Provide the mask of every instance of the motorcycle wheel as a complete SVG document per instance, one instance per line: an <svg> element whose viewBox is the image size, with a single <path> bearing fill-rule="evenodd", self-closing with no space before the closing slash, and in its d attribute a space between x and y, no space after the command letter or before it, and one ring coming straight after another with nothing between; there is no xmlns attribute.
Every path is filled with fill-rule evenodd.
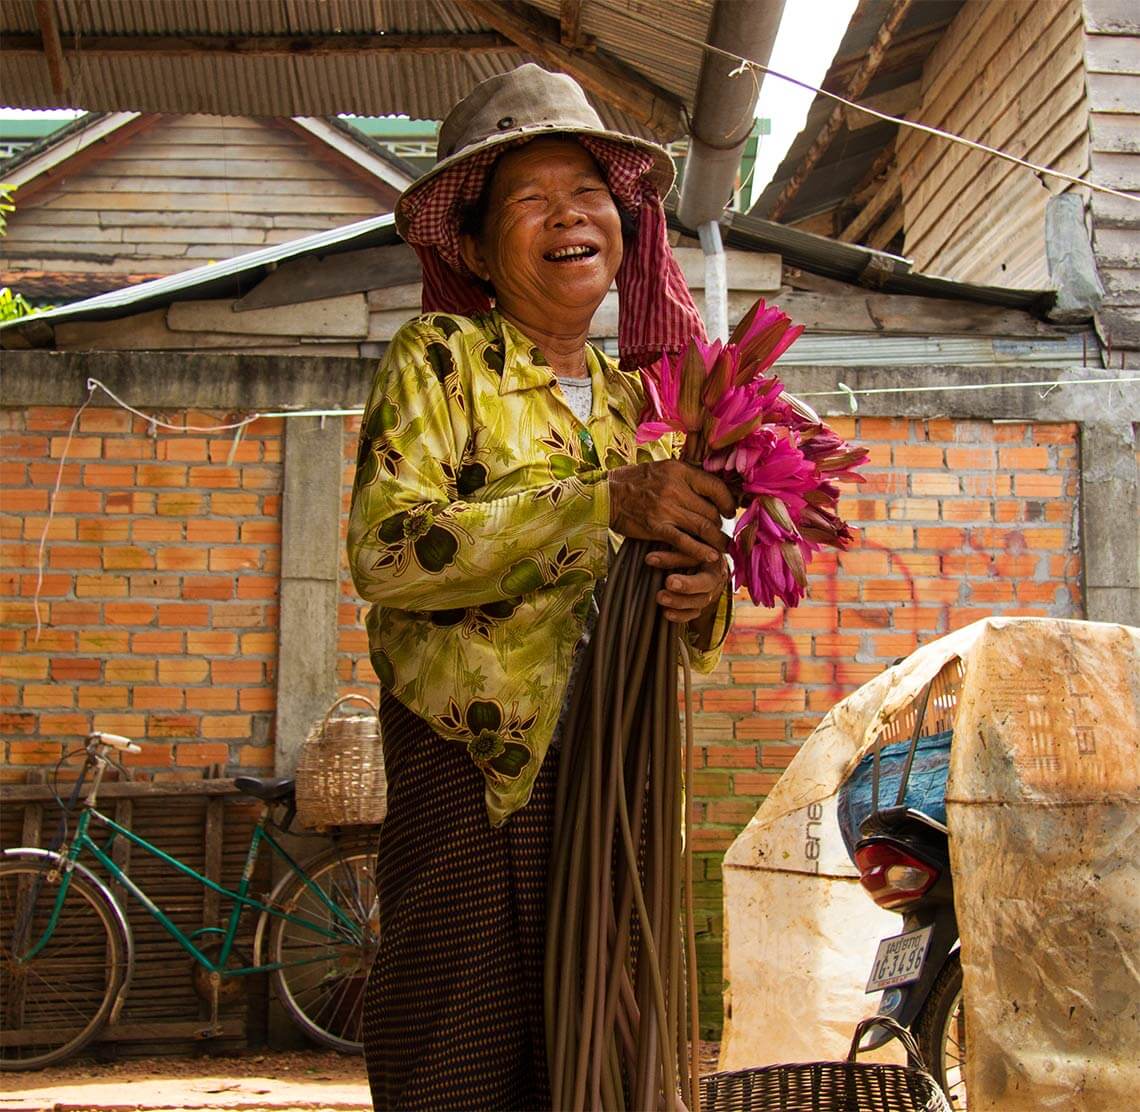
<svg viewBox="0 0 1140 1112"><path fill-rule="evenodd" d="M966 1034L962 992L963 978L959 951L953 951L935 981L923 1009L912 1025L912 1031L927 1066L946 1095L951 1107L957 1112L968 1108L965 1076Z"/></svg>

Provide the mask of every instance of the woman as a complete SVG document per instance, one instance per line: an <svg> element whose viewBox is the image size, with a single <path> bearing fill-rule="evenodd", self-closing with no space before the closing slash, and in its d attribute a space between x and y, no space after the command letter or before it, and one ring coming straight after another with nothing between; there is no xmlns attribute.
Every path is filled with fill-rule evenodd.
<svg viewBox="0 0 1140 1112"><path fill-rule="evenodd" d="M376 1108L541 1108L549 1105L542 1020L542 976L546 871L557 768L557 728L610 555L610 533L661 542L648 561L670 572L657 599L671 621L686 623L699 663L712 666L710 648L723 632L727 576L721 518L734 513L731 494L718 479L670 458L669 444L636 445L635 431L643 399L635 368L682 346L701 324L666 240L660 195L672 183L673 165L660 147L606 130L573 80L529 65L482 83L452 111L440 130L440 163L400 198L396 222L423 262L425 314L398 330L378 370L363 421L349 532L349 555L357 589L372 605L367 621L372 661L379 678L389 804L378 859L382 944L365 993L365 1047ZM621 369L587 341L591 319L615 278L619 288Z"/></svg>

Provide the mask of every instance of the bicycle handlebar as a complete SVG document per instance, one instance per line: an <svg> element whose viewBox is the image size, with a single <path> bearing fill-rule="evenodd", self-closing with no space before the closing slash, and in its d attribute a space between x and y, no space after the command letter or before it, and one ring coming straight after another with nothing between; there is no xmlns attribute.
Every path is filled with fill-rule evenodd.
<svg viewBox="0 0 1140 1112"><path fill-rule="evenodd" d="M142 753L141 747L126 737L106 732L96 732L89 735L89 741L93 741L124 752Z"/></svg>

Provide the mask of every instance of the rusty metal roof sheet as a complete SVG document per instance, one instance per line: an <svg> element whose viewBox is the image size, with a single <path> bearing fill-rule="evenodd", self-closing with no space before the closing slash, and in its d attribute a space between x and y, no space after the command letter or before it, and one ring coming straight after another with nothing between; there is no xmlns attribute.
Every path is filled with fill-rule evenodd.
<svg viewBox="0 0 1140 1112"><path fill-rule="evenodd" d="M55 7L71 85L66 95L54 94L40 39L33 0L0 0L0 103L27 108L78 107L96 111L147 111L258 115L404 114L417 118L438 119L478 81L531 60L526 53L451 0L171 0L57 0ZM583 0L581 23L589 57L605 58L661 89L692 111L702 53L700 46L678 40L678 35L704 40L715 0ZM390 50L353 48L346 35L443 35L459 46L468 35L479 49ZM594 99L607 125L640 135L648 132L624 113ZM319 37L316 46L280 46L272 51L249 50L248 39ZM131 37L165 38L167 49L150 53L126 51ZM530 15L558 19L559 0L532 0ZM84 42L114 40L115 49L84 53Z"/></svg>

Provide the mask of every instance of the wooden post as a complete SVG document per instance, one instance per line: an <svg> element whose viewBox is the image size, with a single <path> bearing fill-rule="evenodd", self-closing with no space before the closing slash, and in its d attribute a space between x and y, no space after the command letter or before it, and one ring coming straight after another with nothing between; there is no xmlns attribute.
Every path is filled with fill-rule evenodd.
<svg viewBox="0 0 1140 1112"><path fill-rule="evenodd" d="M682 132L682 106L672 94L644 79L639 79L630 71L622 70L598 55L591 56L566 48L559 40L560 32L558 23L552 20L553 34L547 32L544 21L527 17L507 5L486 0L459 0L460 7L515 43L538 61L563 71L576 79L586 91L616 107L646 126L661 140L669 141Z"/></svg>
<svg viewBox="0 0 1140 1112"><path fill-rule="evenodd" d="M42 830L43 803L35 801L29 801L25 803L22 817L21 846L39 847ZM46 784L46 774L44 770L37 769L28 771L25 776L25 783Z"/></svg>
<svg viewBox="0 0 1140 1112"><path fill-rule="evenodd" d="M208 799L207 805L205 833L204 875L216 883L221 883L222 879L224 836L224 797L214 796ZM215 927L219 925L220 902L221 898L218 893L207 887L204 891L202 925L206 927Z"/></svg>
<svg viewBox="0 0 1140 1112"><path fill-rule="evenodd" d="M131 852L131 843L126 838L118 837L113 844L111 857L124 872L129 872ZM132 827L134 806L132 798L121 798L116 800L114 816L116 822L129 829Z"/></svg>
<svg viewBox="0 0 1140 1112"><path fill-rule="evenodd" d="M53 92L56 98L64 99L69 91L70 83L70 76L63 52L55 6L50 0L36 0L35 13L41 36L43 51L47 64Z"/></svg>

